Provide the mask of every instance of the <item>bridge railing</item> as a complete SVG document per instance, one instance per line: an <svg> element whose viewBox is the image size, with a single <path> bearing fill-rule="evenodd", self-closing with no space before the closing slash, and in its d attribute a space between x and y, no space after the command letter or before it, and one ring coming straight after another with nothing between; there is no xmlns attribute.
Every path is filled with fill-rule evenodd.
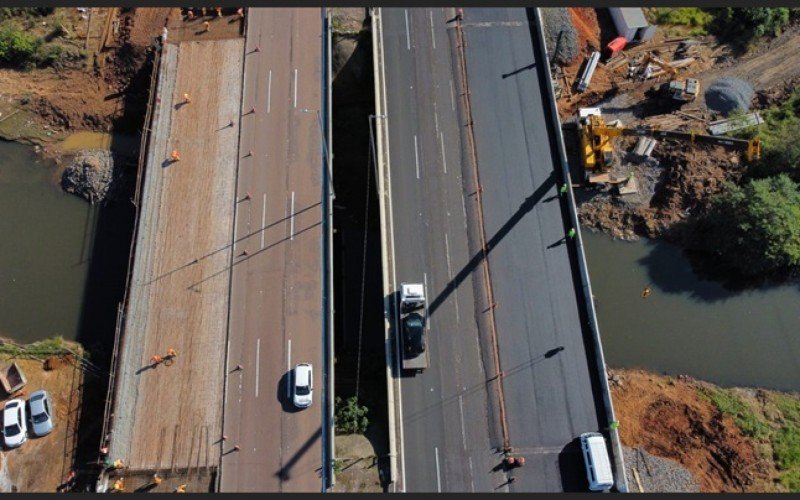
<svg viewBox="0 0 800 500"><path fill-rule="evenodd" d="M546 80L545 84L550 98L548 99L553 128L557 138L559 154L563 177L568 186L567 192L571 226L576 230L575 241L583 293L589 320L589 327L591 331L598 371L600 375L600 385L606 414L606 418L609 423L608 431L611 442L615 473L615 482L617 490L624 493L628 492L628 487L621 445L608 382L608 378L591 286L579 224L575 199L570 180L570 174L562 131L558 113L549 62L547 60L547 52L541 15L538 8L533 8L536 24L535 28L538 32L537 40L542 58Z"/></svg>

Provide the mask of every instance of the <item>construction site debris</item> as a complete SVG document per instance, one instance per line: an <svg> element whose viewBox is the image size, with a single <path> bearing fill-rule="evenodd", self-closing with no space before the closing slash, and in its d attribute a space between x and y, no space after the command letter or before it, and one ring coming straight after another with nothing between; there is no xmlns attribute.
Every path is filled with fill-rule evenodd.
<svg viewBox="0 0 800 500"><path fill-rule="evenodd" d="M629 477L636 478L637 489L631 491L653 493L662 492L695 493L700 492L700 486L690 471L675 460L660 457L649 453L640 447L634 448L622 447L624 460Z"/></svg>
<svg viewBox="0 0 800 500"><path fill-rule="evenodd" d="M549 60L562 65L568 65L577 57L579 50L577 32L567 8L545 8L541 9L545 34L545 38Z"/></svg>
<svg viewBox="0 0 800 500"><path fill-rule="evenodd" d="M94 204L96 202L101 202L113 198L117 185L116 181L121 175L114 173L114 155L109 150L81 150L73 158L72 162L65 170L62 176L61 183L64 190L82 197Z"/></svg>
<svg viewBox="0 0 800 500"><path fill-rule="evenodd" d="M730 119L718 120L709 123L708 128L712 135L722 135L726 133L736 131L745 128L762 124L764 121L758 112L754 112L743 116Z"/></svg>
<svg viewBox="0 0 800 500"><path fill-rule="evenodd" d="M597 65L600 58L600 53L595 50L588 59L585 66L584 70L576 86L577 92L584 92L588 88Z"/></svg>
<svg viewBox="0 0 800 500"><path fill-rule="evenodd" d="M712 82L708 87L705 93L705 101L707 106L711 109L727 116L727 115L736 110L747 111L750 107L751 100L754 92L752 87L746 82L740 79L731 77L723 77Z"/></svg>
<svg viewBox="0 0 800 500"><path fill-rule="evenodd" d="M12 361L12 362L4 367L0 373L0 382L7 395L12 395L21 389L26 385L27 381L26 377L17 363Z"/></svg>

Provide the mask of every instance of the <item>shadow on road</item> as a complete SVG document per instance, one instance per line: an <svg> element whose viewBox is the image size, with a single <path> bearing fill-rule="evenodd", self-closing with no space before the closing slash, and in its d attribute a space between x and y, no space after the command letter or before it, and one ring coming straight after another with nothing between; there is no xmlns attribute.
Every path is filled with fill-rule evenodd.
<svg viewBox="0 0 800 500"><path fill-rule="evenodd" d="M491 251L518 224L526 214L532 211L536 204L541 201L547 192L555 186L555 175L553 171L548 177L531 195L527 197L517 210L509 219L486 243L487 248L486 253L487 257ZM444 290L430 303L428 310L429 317L432 317L435 312L456 288L463 282L482 261L484 257L483 253L477 253L470 260L446 286Z"/></svg>
<svg viewBox="0 0 800 500"><path fill-rule="evenodd" d="M289 370L282 376L277 385L276 397L282 408L285 413L296 413L303 410L298 408L293 404L291 396L291 390L293 370Z"/></svg>
<svg viewBox="0 0 800 500"><path fill-rule="evenodd" d="M528 65L512 71L508 73L503 74L502 77L504 79L509 78L507 77L513 76L524 71L532 69L536 67L536 63L535 62Z"/></svg>
<svg viewBox="0 0 800 500"><path fill-rule="evenodd" d="M147 282L148 285L154 282L162 279L190 266L198 263L223 251L231 247L231 244L227 244L202 256L195 259L172 270L166 272ZM288 215L270 223L234 240L234 244L241 242L255 235L259 234L263 231L288 220L291 219L292 215ZM322 204L322 203L318 202L294 212L293 216L296 216Z"/></svg>
<svg viewBox="0 0 800 500"><path fill-rule="evenodd" d="M423 417L437 407L456 403L459 397L468 397L478 392L482 389L489 393L489 385L496 377L492 377L481 384L476 384L452 395L445 397L438 402L427 406L419 411L407 414L403 419L405 423L415 422ZM526 362L517 365L507 370L503 370L505 379L517 374L537 364L552 358L565 349L562 345L546 351L545 353L530 359Z"/></svg>
<svg viewBox="0 0 800 500"><path fill-rule="evenodd" d="M588 483L585 472L585 466L581 452L579 438L575 438L562 449L558 456L559 471L561 477L562 487L564 492L584 492L588 491Z"/></svg>
<svg viewBox="0 0 800 500"><path fill-rule="evenodd" d="M285 464L274 475L283 481L288 481L291 477L290 471L293 467L314 444L318 440L321 438L322 427L319 427L312 435Z"/></svg>

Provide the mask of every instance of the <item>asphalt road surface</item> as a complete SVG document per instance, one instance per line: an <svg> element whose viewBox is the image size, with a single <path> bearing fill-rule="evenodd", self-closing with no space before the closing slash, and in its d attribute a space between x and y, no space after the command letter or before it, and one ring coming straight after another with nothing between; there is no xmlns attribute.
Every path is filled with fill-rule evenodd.
<svg viewBox="0 0 800 500"><path fill-rule="evenodd" d="M322 17L319 9L249 8L241 130L232 279L227 388L225 402L221 491L316 492L322 491L321 462L322 458L322 242L321 227L323 212L321 204L322 138L318 112L322 105ZM291 369L300 361L314 364L314 404L308 409L296 410L290 400Z"/></svg>
<svg viewBox="0 0 800 500"><path fill-rule="evenodd" d="M406 491L559 491L586 490L585 472L576 439L582 432L598 430L605 426L592 349L580 295L574 249L566 239L567 205L558 196L554 133L548 119L543 76L526 9L464 9L465 52L482 197L485 236L490 248L488 260L491 278L509 443L515 453L526 457L527 465L506 475L496 469L500 461L499 401L489 382L494 376L483 285L479 285L483 262L474 246L480 230L471 180L473 168L464 133L459 63L452 9L383 9L383 22L391 182L395 282L425 282L431 311L429 339L431 368L413 378L403 378L400 385L402 435L400 480Z"/></svg>
<svg viewBox="0 0 800 500"><path fill-rule="evenodd" d="M501 441L492 424L493 393L487 387L481 351L472 272L465 273L456 286L450 284L471 258L467 239L466 202L462 186L462 149L458 116L457 74L453 66L448 19L453 9L429 9L382 9L387 101L387 112L391 174L393 241L395 260L394 283L409 282L425 283L429 301L446 296L429 318L428 345L431 366L423 373L401 379L399 400L404 444L400 450L400 484L408 492L464 491L493 491L506 480L503 474L492 470L501 459L494 449Z"/></svg>
<svg viewBox="0 0 800 500"><path fill-rule="evenodd" d="M496 306L496 316L510 443L516 452L526 456L529 465L517 471L510 491L567 491L587 488L582 459L575 440L582 432L597 431L606 426L598 378L591 341L577 279L577 264L565 221L569 220L566 202L557 195L562 176L558 175L554 134L549 120L543 63L547 64L546 56L538 53L526 9L465 9L463 23L466 42L466 56L483 201L484 227L490 247L489 260Z"/></svg>

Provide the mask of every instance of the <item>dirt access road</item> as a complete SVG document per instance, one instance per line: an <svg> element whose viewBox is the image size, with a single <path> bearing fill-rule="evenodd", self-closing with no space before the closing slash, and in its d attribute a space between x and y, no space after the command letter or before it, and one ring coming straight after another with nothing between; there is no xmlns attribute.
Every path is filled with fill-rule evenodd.
<svg viewBox="0 0 800 500"><path fill-rule="evenodd" d="M231 296L229 371L225 400L224 430L227 437L221 465L221 491L318 492L322 489L321 469L323 432L322 293L322 135L318 112L322 106L322 18L320 9L256 9L249 9L237 206ZM305 361L314 367L313 406L299 411L292 405L289 394L292 366ZM240 363L242 370L233 370Z"/></svg>
<svg viewBox="0 0 800 500"><path fill-rule="evenodd" d="M133 273L123 333L109 458L125 460L128 470L163 469L217 466L221 431L225 341L228 312L228 298L237 157L243 56L243 39L168 44L163 49L151 143L147 159ZM150 360L153 355L165 356L169 347L178 350L174 362L153 367ZM173 149L181 155L178 162L169 161ZM192 103L184 103L184 92L190 95Z"/></svg>

